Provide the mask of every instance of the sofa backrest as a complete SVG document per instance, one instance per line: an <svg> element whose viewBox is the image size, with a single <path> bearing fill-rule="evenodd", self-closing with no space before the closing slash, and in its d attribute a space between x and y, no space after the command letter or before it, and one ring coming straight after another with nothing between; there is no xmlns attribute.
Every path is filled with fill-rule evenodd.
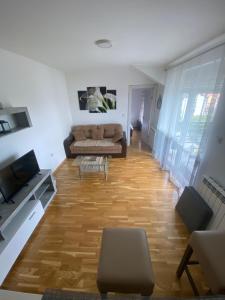
<svg viewBox="0 0 225 300"><path fill-rule="evenodd" d="M115 123L108 123L110 124L88 125L77 125L72 127L72 133L76 131L83 131L87 139L92 137L92 131L98 128L99 127L103 127L104 131L104 133L103 137L106 138L113 138L117 132L120 132L122 137L123 131L123 129L121 124Z"/></svg>
<svg viewBox="0 0 225 300"><path fill-rule="evenodd" d="M113 124L114 123L110 124L104 124L100 126L103 126L104 130L104 138L113 138L117 132L120 132L122 137L123 133L123 129L121 124L115 124L117 123Z"/></svg>
<svg viewBox="0 0 225 300"><path fill-rule="evenodd" d="M97 128L97 125L76 125L78 126L73 126L72 129L72 133L76 131L83 131L86 137L87 138L91 138L92 136L92 131Z"/></svg>

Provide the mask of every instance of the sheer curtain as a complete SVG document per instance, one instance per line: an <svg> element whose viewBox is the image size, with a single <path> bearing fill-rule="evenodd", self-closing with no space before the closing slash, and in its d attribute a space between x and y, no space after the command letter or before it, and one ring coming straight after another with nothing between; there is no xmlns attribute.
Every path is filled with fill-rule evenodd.
<svg viewBox="0 0 225 300"><path fill-rule="evenodd" d="M225 45L216 48L174 68L168 70L163 100L153 150L154 157L159 160L162 168L170 172L170 177L175 184L181 188L192 183L200 162L204 155L205 150L208 137L217 105L224 82L225 74Z"/></svg>

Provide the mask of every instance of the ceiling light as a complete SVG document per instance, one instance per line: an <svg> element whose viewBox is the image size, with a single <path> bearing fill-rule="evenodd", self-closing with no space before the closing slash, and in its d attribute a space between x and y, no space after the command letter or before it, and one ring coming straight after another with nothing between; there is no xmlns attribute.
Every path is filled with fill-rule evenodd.
<svg viewBox="0 0 225 300"><path fill-rule="evenodd" d="M111 48L112 46L112 44L110 40L106 39L100 39L95 41L95 45L96 45L101 48Z"/></svg>

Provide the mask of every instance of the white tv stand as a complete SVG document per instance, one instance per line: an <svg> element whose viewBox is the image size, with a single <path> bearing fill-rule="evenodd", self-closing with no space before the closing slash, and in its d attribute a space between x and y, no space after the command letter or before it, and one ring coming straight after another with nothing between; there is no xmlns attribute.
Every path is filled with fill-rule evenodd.
<svg viewBox="0 0 225 300"><path fill-rule="evenodd" d="M7 203L0 203L0 280L0 285L1 285L23 248L34 230L42 217L48 205L56 194L56 187L55 180L52 175L50 170L40 170L40 172L31 179L26 186L25 186L13 197L11 202Z"/></svg>

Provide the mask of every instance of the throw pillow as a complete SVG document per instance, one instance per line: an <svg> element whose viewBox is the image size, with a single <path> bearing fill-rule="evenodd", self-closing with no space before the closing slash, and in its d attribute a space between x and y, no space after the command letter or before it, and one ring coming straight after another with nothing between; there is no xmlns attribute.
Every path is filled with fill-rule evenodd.
<svg viewBox="0 0 225 300"><path fill-rule="evenodd" d="M74 137L76 141L79 141L86 140L86 138L85 134L83 130L77 130L73 132Z"/></svg>
<svg viewBox="0 0 225 300"><path fill-rule="evenodd" d="M97 140L101 140L103 139L104 129L102 126L97 126L97 128L92 129L92 139Z"/></svg>
<svg viewBox="0 0 225 300"><path fill-rule="evenodd" d="M113 137L115 134L115 130L113 124L112 126L110 125L104 125L104 137L107 138L113 138Z"/></svg>
<svg viewBox="0 0 225 300"><path fill-rule="evenodd" d="M116 131L116 132L112 140L113 143L115 143L122 139L123 136L120 131Z"/></svg>

